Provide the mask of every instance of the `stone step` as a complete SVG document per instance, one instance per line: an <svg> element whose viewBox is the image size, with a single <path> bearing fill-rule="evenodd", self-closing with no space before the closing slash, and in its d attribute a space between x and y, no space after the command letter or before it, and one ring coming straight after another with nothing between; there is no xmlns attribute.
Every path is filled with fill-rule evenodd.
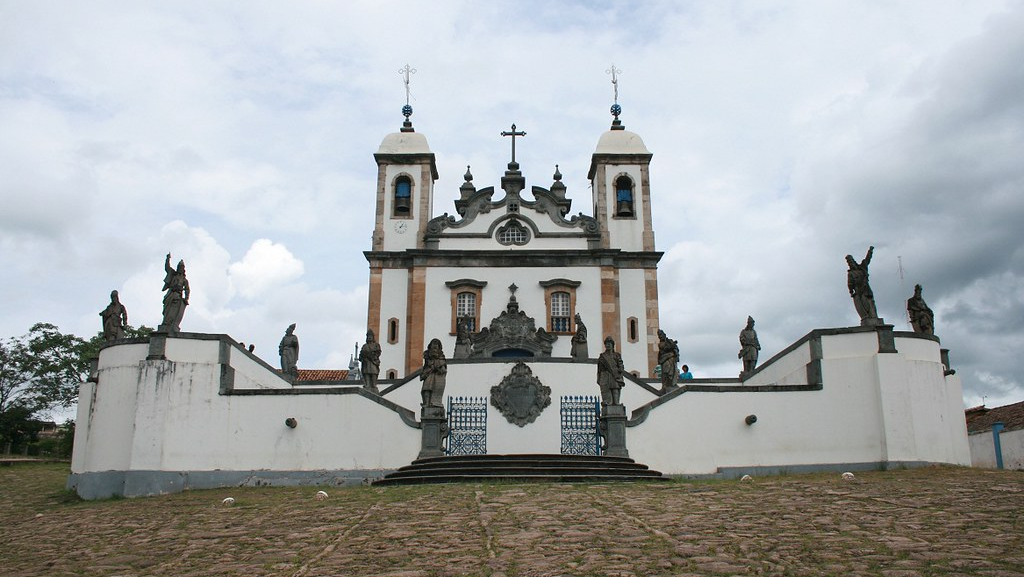
<svg viewBox="0 0 1024 577"><path fill-rule="evenodd" d="M397 470L386 477L390 479L410 479L416 477L469 475L496 477L540 476L559 477L570 475L578 476L597 475L605 477L634 477L651 478L662 477L662 473L655 470L643 469L612 469L601 467L583 467L579 466L545 467L512 466L508 467L444 467Z"/></svg>
<svg viewBox="0 0 1024 577"><path fill-rule="evenodd" d="M566 462L570 461L605 462L636 463L633 459L626 457L614 457L610 456L547 454L484 454L480 455L467 455L432 457L417 459L412 463L447 462L472 461L503 461L528 459L538 461L551 461Z"/></svg>
<svg viewBox="0 0 1024 577"><path fill-rule="evenodd" d="M375 482L375 485L469 482L504 480L508 481L579 482L641 481L667 480L660 472L651 470L647 466L623 457L586 456L576 455L471 455L472 456L436 457L419 459Z"/></svg>
<svg viewBox="0 0 1024 577"><path fill-rule="evenodd" d="M647 477L590 474L586 475L545 475L541 474L531 475L452 474L454 475L443 475L421 476L405 478L391 478L390 475L374 482L373 486L385 486L423 484L458 483L491 482L495 481L524 482L572 483L583 482L659 482L671 480L663 476Z"/></svg>
<svg viewBox="0 0 1024 577"><path fill-rule="evenodd" d="M553 460L538 460L526 458L518 459L496 460L480 460L460 459L449 461L416 461L412 464L404 466L399 470L404 470L420 468L498 468L517 467L540 468L555 467L559 468L570 467L597 467L609 469L649 469L646 465L633 462L572 460L559 461Z"/></svg>

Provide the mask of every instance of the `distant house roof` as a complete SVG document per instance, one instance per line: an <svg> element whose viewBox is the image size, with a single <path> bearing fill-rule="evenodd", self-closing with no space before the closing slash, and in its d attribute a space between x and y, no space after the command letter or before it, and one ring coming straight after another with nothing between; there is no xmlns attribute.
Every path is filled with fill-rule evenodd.
<svg viewBox="0 0 1024 577"><path fill-rule="evenodd" d="M348 370L312 369L298 369L298 375L296 381L340 381L347 380L349 372Z"/></svg>
<svg viewBox="0 0 1024 577"><path fill-rule="evenodd" d="M965 411L968 433L972 434L991 430L993 423L1002 422L1007 430L1024 429L1024 401L1012 404L993 408L981 406L969 408Z"/></svg>

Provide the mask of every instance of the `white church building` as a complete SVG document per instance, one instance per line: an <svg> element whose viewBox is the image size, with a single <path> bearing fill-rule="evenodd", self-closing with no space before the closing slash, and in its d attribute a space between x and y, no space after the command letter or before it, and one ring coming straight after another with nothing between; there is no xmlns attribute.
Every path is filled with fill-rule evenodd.
<svg viewBox="0 0 1024 577"><path fill-rule="evenodd" d="M381 346L379 393L366 389L356 377L313 380L313 370L291 379L227 335L181 332L113 342L101 350L92 378L81 387L70 487L86 498L147 495L219 486L275 484L349 484L370 482L413 462L424 447L420 372L427 343L439 338L448 361L444 454L594 454L602 451L596 424L596 359L611 336L627 372L622 398L627 411L625 441L631 458L669 476L724 477L818 470L861 470L940 463L970 465L960 382L935 336L896 331L889 325L816 329L740 377L692 379L665 393L654 372L658 359L658 253L652 223L652 207L658 201L648 173L652 156L639 135L626 130L618 118L598 137L590 165L591 203L575 213L556 166L548 187L530 186L515 159L516 126L512 125L512 158L497 187L478 188L468 168L452 213L435 214L434 187L439 175L426 137L412 128L408 109L401 131L385 136L377 152L376 216L370 250L368 323ZM586 327L586 356L572 354L581 321Z"/></svg>

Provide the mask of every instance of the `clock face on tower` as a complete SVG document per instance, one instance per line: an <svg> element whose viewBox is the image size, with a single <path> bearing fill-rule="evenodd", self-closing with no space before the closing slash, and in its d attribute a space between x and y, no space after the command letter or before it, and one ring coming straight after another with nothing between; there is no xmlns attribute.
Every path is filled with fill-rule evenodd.
<svg viewBox="0 0 1024 577"><path fill-rule="evenodd" d="M394 229L396 233L400 234L404 234L408 229L408 223L404 221L399 221L394 224Z"/></svg>

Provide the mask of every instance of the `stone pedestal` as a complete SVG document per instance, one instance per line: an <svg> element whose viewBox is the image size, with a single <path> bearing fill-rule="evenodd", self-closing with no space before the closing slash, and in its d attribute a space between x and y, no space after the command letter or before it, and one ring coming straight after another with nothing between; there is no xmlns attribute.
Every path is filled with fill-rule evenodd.
<svg viewBox="0 0 1024 577"><path fill-rule="evenodd" d="M155 331L149 335L149 348L147 360L166 360L165 352L166 348L166 342L168 335L166 332Z"/></svg>
<svg viewBox="0 0 1024 577"><path fill-rule="evenodd" d="M896 353L898 352L895 346L894 333L893 334L894 325L889 325L881 324L876 327L877 336L879 345L878 353Z"/></svg>
<svg viewBox="0 0 1024 577"><path fill-rule="evenodd" d="M421 429L422 433L421 448L418 458L440 457L445 455L442 446L443 441L448 432L447 420L444 407L421 407Z"/></svg>
<svg viewBox="0 0 1024 577"><path fill-rule="evenodd" d="M605 441L604 455L615 457L629 457L628 451L626 447L626 425L627 419L625 406L620 405L603 405L600 421L600 429Z"/></svg>

